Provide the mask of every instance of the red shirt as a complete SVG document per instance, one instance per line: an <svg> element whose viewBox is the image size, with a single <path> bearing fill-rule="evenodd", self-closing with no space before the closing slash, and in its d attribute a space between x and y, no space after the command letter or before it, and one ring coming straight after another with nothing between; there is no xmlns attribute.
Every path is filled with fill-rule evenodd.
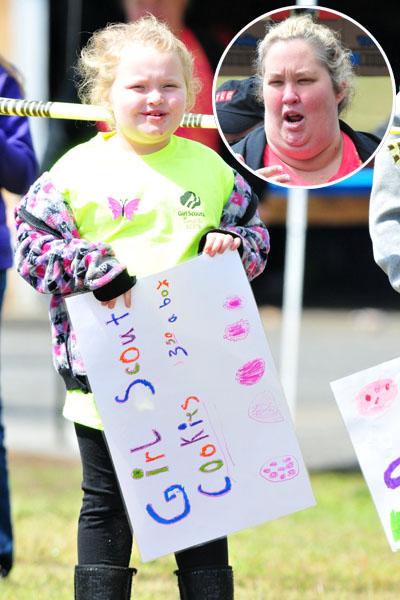
<svg viewBox="0 0 400 600"><path fill-rule="evenodd" d="M181 32L179 37L186 47L192 54L194 58L194 75L201 81L202 85L201 89L197 96L195 105L191 110L191 112L203 114L213 114L212 107L212 95L213 73L210 64L204 51L198 40L190 29L186 28ZM208 146L217 152L220 148L219 135L217 130L190 128L178 128L176 134L182 137L200 142Z"/></svg>
<svg viewBox="0 0 400 600"><path fill-rule="evenodd" d="M355 146L353 142L349 136L343 132L341 132L343 143L342 159L339 167L336 173L326 181L326 183L334 181L343 177L355 171L362 163ZM265 166L280 165L284 168L284 173L288 173L290 176L290 180L287 185L301 185L306 186L311 184L306 182L305 182L289 166L280 159L277 156L267 144L265 148L263 161Z"/></svg>

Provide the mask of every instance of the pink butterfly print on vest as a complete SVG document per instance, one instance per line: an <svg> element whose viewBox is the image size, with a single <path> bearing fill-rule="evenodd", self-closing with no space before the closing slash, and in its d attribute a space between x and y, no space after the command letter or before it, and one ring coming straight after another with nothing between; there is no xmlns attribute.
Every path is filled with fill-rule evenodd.
<svg viewBox="0 0 400 600"><path fill-rule="evenodd" d="M140 199L138 198L130 200L127 199L122 201L115 199L111 197L107 197L108 203L113 215L113 220L116 220L120 218L125 216L128 220L132 220L135 213L138 210Z"/></svg>

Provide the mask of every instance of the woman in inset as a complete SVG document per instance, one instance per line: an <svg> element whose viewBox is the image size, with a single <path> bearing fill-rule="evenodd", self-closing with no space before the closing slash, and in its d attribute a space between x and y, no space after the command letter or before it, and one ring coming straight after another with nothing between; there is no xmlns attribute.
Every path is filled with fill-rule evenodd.
<svg viewBox="0 0 400 600"><path fill-rule="evenodd" d="M355 171L371 156L381 141L374 134L355 131L338 117L348 105L352 92L353 69L351 63L351 52L343 47L336 33L326 26L315 23L310 14L291 17L269 28L267 34L259 44L257 55L257 72L260 83L260 94L265 106L265 118L264 125L254 130L233 147L234 152L252 169L259 175L276 182L301 186L317 185L335 181Z"/></svg>

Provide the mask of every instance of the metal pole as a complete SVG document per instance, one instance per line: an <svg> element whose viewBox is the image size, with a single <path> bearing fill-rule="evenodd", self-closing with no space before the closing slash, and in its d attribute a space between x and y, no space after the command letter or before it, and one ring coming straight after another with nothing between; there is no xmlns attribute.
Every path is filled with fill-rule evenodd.
<svg viewBox="0 0 400 600"><path fill-rule="evenodd" d="M48 98L48 49L49 7L48 0L11 0L11 30L16 33L13 37L13 52L12 61L22 73L25 81L25 94L27 98ZM43 156L47 141L48 123L46 119L35 119L30 121L33 141L38 158L40 163Z"/></svg>
<svg viewBox="0 0 400 600"><path fill-rule="evenodd" d="M305 254L305 245L307 222L308 190L303 188L291 188L288 192L286 224L286 238L284 276L282 316L281 348L280 357L280 375L282 384L293 419L295 418L297 402L299 353L301 322L303 289ZM311 0L297 0L296 5L304 7L311 7L318 4Z"/></svg>
<svg viewBox="0 0 400 600"><path fill-rule="evenodd" d="M292 417L295 418L297 398L297 386L301 321L303 288L307 218L308 190L303 188L290 188L288 192L286 223L286 237L283 296L281 343L280 364L280 376Z"/></svg>

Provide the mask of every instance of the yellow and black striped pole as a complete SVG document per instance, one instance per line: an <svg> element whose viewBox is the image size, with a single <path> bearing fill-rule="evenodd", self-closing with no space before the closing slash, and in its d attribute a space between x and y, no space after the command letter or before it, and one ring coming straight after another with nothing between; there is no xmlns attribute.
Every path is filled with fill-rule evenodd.
<svg viewBox="0 0 400 600"><path fill-rule="evenodd" d="M107 121L111 119L111 114L109 110L101 106L88 105L75 103L32 101L0 97L0 115L9 115L33 117L40 117L92 121ZM213 115L201 114L185 113L180 126L187 128L217 129Z"/></svg>

